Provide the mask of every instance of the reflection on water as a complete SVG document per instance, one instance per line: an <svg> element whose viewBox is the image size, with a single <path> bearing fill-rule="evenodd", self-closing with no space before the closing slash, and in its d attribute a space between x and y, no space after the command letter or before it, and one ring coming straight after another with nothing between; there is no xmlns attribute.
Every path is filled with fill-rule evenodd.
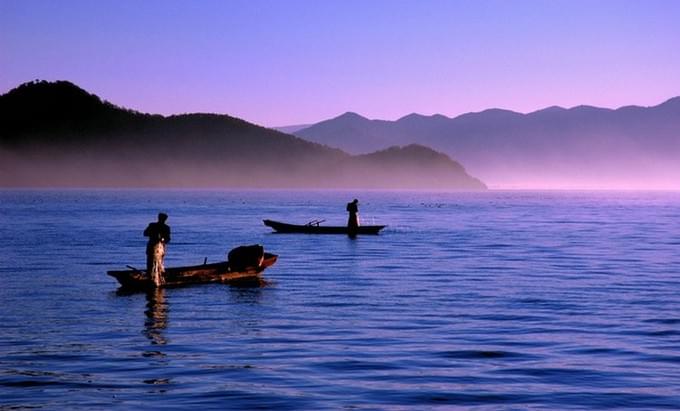
<svg viewBox="0 0 680 411"><path fill-rule="evenodd" d="M229 295L234 303L241 304L260 304L263 297L262 289L268 285L264 280L260 280L260 282L245 285L229 287Z"/></svg>
<svg viewBox="0 0 680 411"><path fill-rule="evenodd" d="M169 343L169 339L165 335L168 324L168 304L166 298L166 290L159 288L150 289L146 294L146 305L144 327L143 333L149 340L152 345L164 346ZM165 353L160 350L147 350L142 353L143 357L154 359L149 371L152 372L152 378L146 378L141 381L145 384L155 386L165 386L172 383L172 379L166 376L167 370L170 365L170 360ZM149 393L165 393L165 388L154 388Z"/></svg>
<svg viewBox="0 0 680 411"><path fill-rule="evenodd" d="M168 341L164 334L164 330L167 328L168 318L168 305L166 301L165 290L161 288L155 288L147 292L146 296L147 300L145 315L146 315L145 323L144 334L154 345L166 345Z"/></svg>

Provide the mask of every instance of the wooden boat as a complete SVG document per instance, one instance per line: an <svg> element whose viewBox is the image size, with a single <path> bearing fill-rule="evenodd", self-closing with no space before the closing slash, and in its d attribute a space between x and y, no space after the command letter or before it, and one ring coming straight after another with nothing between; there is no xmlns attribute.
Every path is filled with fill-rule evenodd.
<svg viewBox="0 0 680 411"><path fill-rule="evenodd" d="M265 252L260 265L247 267L236 271L231 270L228 261L191 266L166 268L164 274L165 282L164 286L169 287L191 284L217 282L231 284L249 282L259 282L263 271L276 262L278 256ZM154 284L144 270L135 269L131 267L131 269L119 271L108 271L107 274L117 279L123 288L130 289L144 289L153 288Z"/></svg>
<svg viewBox="0 0 680 411"><path fill-rule="evenodd" d="M272 228L279 233L294 233L317 234L349 234L349 230L347 226L324 226L320 225L321 221L316 221L303 225L297 225L284 223L266 219L263 221L265 225ZM385 225L373 225L369 226L363 225L358 227L356 234L370 234L375 235L379 233L379 231L386 227Z"/></svg>

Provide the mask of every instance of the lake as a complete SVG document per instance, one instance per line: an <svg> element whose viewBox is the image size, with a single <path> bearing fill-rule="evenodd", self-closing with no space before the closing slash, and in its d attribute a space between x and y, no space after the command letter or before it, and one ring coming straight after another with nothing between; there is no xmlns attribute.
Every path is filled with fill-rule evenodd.
<svg viewBox="0 0 680 411"><path fill-rule="evenodd" d="M548 409L678 409L680 402L680 192L572 192L502 191L445 193L361 191L227 191L7 190L0 195L0 409L291 409ZM233 246L258 243L279 256L278 262L264 272L267 285L249 288L212 284L133 294L117 292L118 285L105 271L145 265L143 230L160 210L168 213L173 236L165 266L189 265L222 260ZM326 224L346 225L345 203L358 197L362 224L388 224L379 236L364 236L275 234L261 223L264 218L297 223L326 218Z"/></svg>

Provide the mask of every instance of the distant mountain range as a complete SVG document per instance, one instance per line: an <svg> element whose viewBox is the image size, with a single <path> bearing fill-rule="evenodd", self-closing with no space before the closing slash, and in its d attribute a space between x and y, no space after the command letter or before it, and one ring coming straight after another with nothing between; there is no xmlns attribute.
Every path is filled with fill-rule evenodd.
<svg viewBox="0 0 680 411"><path fill-rule="evenodd" d="M296 132L309 127L313 125L311 124L301 124L299 125L293 125L277 127L271 127L274 129L287 134L292 134Z"/></svg>
<svg viewBox="0 0 680 411"><path fill-rule="evenodd" d="M485 189L484 184L466 173L462 166L445 155L420 145L386 148L376 153L353 156L342 151L225 115L207 114L186 114L167 117L142 113L116 106L66 81L50 82L41 81L24 84L0 96L0 187L188 187L315 188Z"/></svg>
<svg viewBox="0 0 680 411"><path fill-rule="evenodd" d="M470 172L495 187L562 188L680 188L680 96L653 107L626 106L615 110L588 106L580 106L571 108L551 107L527 114L498 109L492 109L451 118L441 115L425 116L413 113L394 121L370 120L355 113L348 113L293 132L299 137L357 154L382 149L389 146L417 143L442 151L462 162Z"/></svg>

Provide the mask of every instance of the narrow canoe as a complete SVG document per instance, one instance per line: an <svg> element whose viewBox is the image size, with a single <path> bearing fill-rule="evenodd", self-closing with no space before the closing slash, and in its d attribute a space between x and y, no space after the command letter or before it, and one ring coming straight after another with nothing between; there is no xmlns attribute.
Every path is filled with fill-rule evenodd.
<svg viewBox="0 0 680 411"><path fill-rule="evenodd" d="M317 234L349 234L349 230L347 226L324 226L315 224L299 225L289 224L266 219L263 221L265 225L272 228L279 233L294 233ZM375 225L367 226L363 225L358 227L356 234L368 234L375 235L379 233L379 231L386 227L385 225Z"/></svg>
<svg viewBox="0 0 680 411"><path fill-rule="evenodd" d="M242 270L236 271L231 270L227 261L193 266L177 267L166 268L164 274L165 282L164 286L176 286L201 283L234 283L255 281L259 281L262 273L266 268L272 265L276 262L278 256L270 253L265 253L262 262L259 266L248 267ZM145 270L129 269L130 270L112 271L108 271L107 274L117 279L123 288L130 289L148 289L154 286L152 282L146 274Z"/></svg>

